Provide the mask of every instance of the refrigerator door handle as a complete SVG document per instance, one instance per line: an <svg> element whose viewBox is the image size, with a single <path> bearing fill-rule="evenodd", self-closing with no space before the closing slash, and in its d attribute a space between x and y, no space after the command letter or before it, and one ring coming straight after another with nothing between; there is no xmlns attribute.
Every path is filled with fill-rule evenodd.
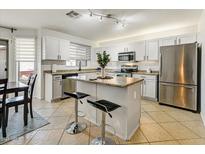
<svg viewBox="0 0 205 154"><path fill-rule="evenodd" d="M159 83L162 85L176 87L182 87L190 89L193 89L194 87L194 86L180 85L173 84L165 83Z"/></svg>
<svg viewBox="0 0 205 154"><path fill-rule="evenodd" d="M162 74L162 55L160 53L160 78Z"/></svg>

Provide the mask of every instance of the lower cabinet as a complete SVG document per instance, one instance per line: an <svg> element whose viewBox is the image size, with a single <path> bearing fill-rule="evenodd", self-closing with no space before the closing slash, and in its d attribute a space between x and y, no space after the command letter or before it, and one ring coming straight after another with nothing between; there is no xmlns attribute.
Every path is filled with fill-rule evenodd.
<svg viewBox="0 0 205 154"><path fill-rule="evenodd" d="M145 97L154 98L155 100L156 96L156 85L155 80L151 80L147 79L148 80L144 80L144 86L143 84L144 91L143 96Z"/></svg>
<svg viewBox="0 0 205 154"><path fill-rule="evenodd" d="M157 101L158 100L157 89L157 76L155 75L145 75L133 74L133 78L139 78L144 79L141 89L142 94L141 94L143 98L149 100L153 100Z"/></svg>
<svg viewBox="0 0 205 154"><path fill-rule="evenodd" d="M62 75L53 75L50 73L46 73L45 76L45 100L49 102L52 102L53 100L60 99L62 96Z"/></svg>

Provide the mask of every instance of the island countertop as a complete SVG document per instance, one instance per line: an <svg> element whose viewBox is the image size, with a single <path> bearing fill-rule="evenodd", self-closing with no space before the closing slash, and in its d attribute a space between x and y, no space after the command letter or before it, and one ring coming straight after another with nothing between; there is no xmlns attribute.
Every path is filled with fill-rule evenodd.
<svg viewBox="0 0 205 154"><path fill-rule="evenodd" d="M127 77L114 77L111 79L97 79L97 75L89 74L81 74L77 76L67 77L68 79L72 79L74 80L87 82L99 84L103 84L112 86L121 87L126 87L143 81L143 79ZM94 79L96 80L93 80Z"/></svg>

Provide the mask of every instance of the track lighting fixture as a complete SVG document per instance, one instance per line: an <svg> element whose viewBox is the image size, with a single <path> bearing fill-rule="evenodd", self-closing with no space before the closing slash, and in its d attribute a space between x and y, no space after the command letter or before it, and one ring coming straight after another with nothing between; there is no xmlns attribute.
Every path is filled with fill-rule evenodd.
<svg viewBox="0 0 205 154"><path fill-rule="evenodd" d="M124 27L126 26L124 22L124 21L121 20L111 14L103 14L95 12L92 10L88 9L89 13L90 13L90 17L97 16L95 17L99 17L99 21L102 22L103 18L110 19L114 21L114 23L119 24L121 24L123 28Z"/></svg>

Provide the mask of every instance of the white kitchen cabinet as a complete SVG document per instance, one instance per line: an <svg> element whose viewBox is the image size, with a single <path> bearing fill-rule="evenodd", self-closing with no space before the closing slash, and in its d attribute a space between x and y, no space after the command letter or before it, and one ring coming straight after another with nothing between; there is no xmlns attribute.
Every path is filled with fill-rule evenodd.
<svg viewBox="0 0 205 154"><path fill-rule="evenodd" d="M91 65L94 66L98 66L97 61L97 53L102 53L102 48L100 47L96 47L98 48L92 48L91 51Z"/></svg>
<svg viewBox="0 0 205 154"><path fill-rule="evenodd" d="M123 46L119 45L120 46L112 46L110 49L110 53L111 61L118 61L118 53L123 52L124 52L124 50Z"/></svg>
<svg viewBox="0 0 205 154"><path fill-rule="evenodd" d="M68 60L69 59L69 55L68 52L70 49L70 41L68 40L60 39L59 42L60 40L59 51L59 55L61 60Z"/></svg>
<svg viewBox="0 0 205 154"><path fill-rule="evenodd" d="M69 59L69 55L68 53L70 45L70 41L68 40L66 40L54 37L46 36L47 37L43 37L42 42L43 50L42 48L43 52L42 50L43 56L42 54L42 59L47 60L65 60Z"/></svg>
<svg viewBox="0 0 205 154"><path fill-rule="evenodd" d="M50 60L54 60L59 59L59 39L54 37L44 37L42 40L43 49L42 54L43 52L42 58L45 59Z"/></svg>
<svg viewBox="0 0 205 154"><path fill-rule="evenodd" d="M197 41L197 35L195 34L186 34L184 35L173 36L171 37L161 38L159 41L159 46L163 46L176 45L182 44L193 43Z"/></svg>
<svg viewBox="0 0 205 154"><path fill-rule="evenodd" d="M136 78L144 79L142 86L141 93L142 91L142 97L145 99L151 100L155 100L156 102L157 98L157 76L155 75L145 75L137 74L133 74L133 76L131 77Z"/></svg>
<svg viewBox="0 0 205 154"><path fill-rule="evenodd" d="M159 43L158 39L154 39L156 40L150 40L146 41L146 60L159 60Z"/></svg>
<svg viewBox="0 0 205 154"><path fill-rule="evenodd" d="M144 91L143 96L146 97L152 98L156 98L156 82L155 84L154 80L150 80L148 79L146 80L145 78L144 84L143 88L144 86Z"/></svg>
<svg viewBox="0 0 205 154"><path fill-rule="evenodd" d="M197 37L196 34L185 34L187 35L183 35L177 36L178 44L182 44L193 43L197 41Z"/></svg>
<svg viewBox="0 0 205 154"><path fill-rule="evenodd" d="M140 61L145 60L145 53L146 55L145 46L145 41L141 41L139 42L135 42L135 50L134 50L136 54L136 61Z"/></svg>
<svg viewBox="0 0 205 154"><path fill-rule="evenodd" d="M45 76L45 100L49 102L52 102L53 100L60 99L62 96L62 75L53 75L50 73L46 73Z"/></svg>
<svg viewBox="0 0 205 154"><path fill-rule="evenodd" d="M168 37L159 39L159 46L165 46L176 45L177 43L177 37L175 36L173 37Z"/></svg>

